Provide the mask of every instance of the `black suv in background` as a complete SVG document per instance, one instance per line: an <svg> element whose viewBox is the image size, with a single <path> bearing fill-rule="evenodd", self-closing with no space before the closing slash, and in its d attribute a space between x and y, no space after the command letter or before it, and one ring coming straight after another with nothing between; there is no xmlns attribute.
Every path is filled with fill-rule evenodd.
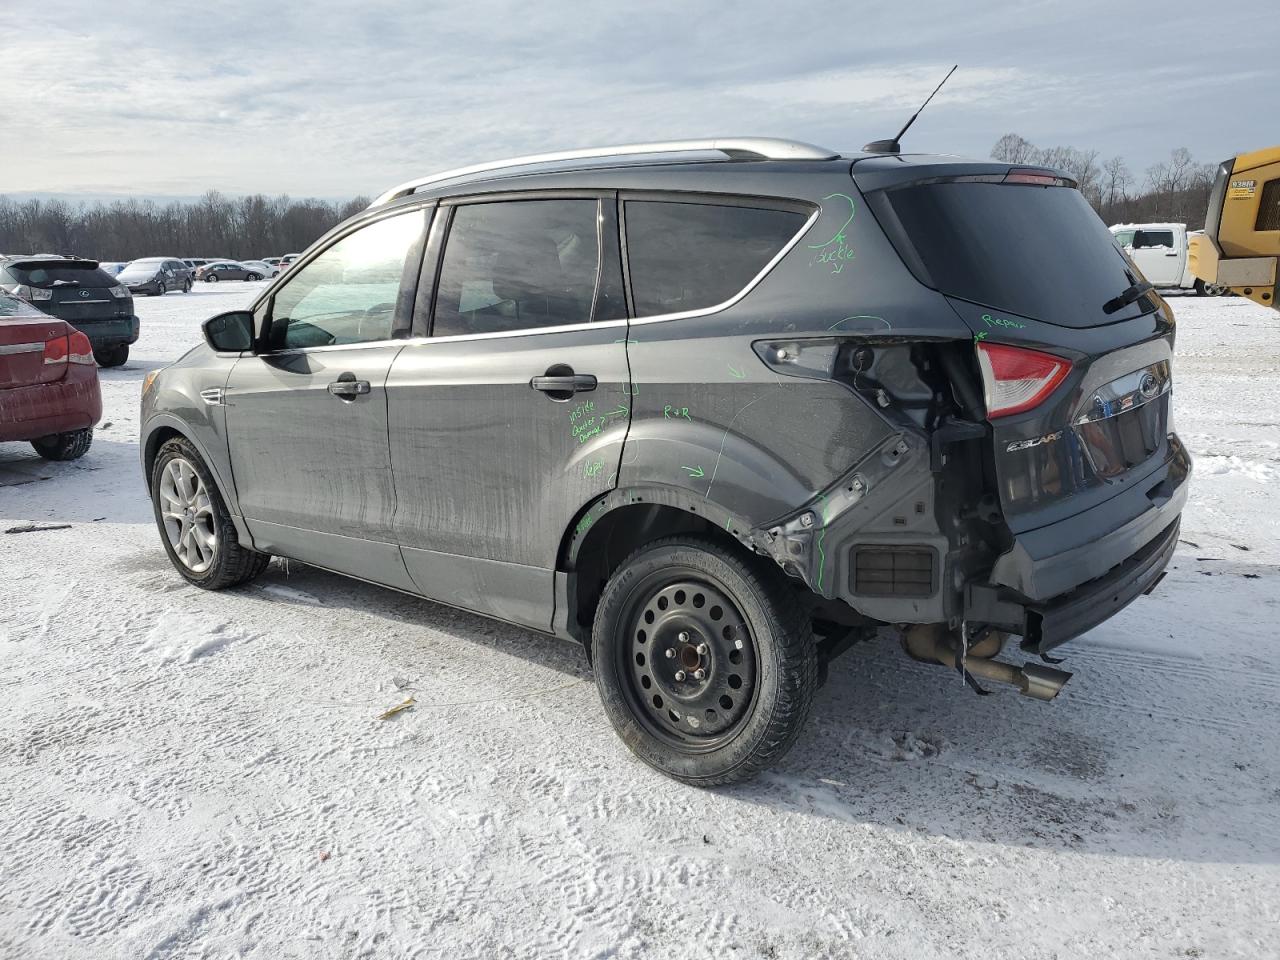
<svg viewBox="0 0 1280 960"><path fill-rule="evenodd" d="M640 145L481 165L405 183L320 240L247 309L210 318L204 344L144 382L140 448L163 546L181 576L210 590L250 580L278 554L585 643L607 714L630 749L661 772L699 786L739 779L778 759L796 738L828 662L852 643L897 635L911 657L957 670L972 687L1003 681L1040 700L1054 697L1071 674L1036 663L995 659L1008 645L1039 658L1106 619L1157 584L1175 547L1191 464L1169 421L1174 322L1166 303L1152 291L1068 178L1050 170L936 156L838 153L798 142L749 139Z"/></svg>
<svg viewBox="0 0 1280 960"><path fill-rule="evenodd" d="M0 288L29 302L43 312L62 319L86 334L92 345L95 358L101 367L120 366L126 362L130 346L139 337L139 320L135 314L132 295L126 286L100 268L97 261L56 257L20 257L0 262Z"/></svg>
<svg viewBox="0 0 1280 960"><path fill-rule="evenodd" d="M194 280L194 272L182 259L154 257L132 260L118 275L117 279L134 294L143 293L155 296L161 296L170 291L179 290L187 294L191 291Z"/></svg>

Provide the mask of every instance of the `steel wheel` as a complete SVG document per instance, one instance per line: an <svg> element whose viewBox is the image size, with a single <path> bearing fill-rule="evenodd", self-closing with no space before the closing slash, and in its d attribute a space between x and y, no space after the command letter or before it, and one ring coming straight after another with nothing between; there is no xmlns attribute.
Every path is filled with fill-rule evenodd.
<svg viewBox="0 0 1280 960"><path fill-rule="evenodd" d="M757 649L741 613L722 587L690 572L653 574L635 586L624 621L629 627L630 643L616 645L620 659L618 673L635 717L649 733L680 751L695 753L716 750L734 737L751 711L759 669Z"/></svg>
<svg viewBox="0 0 1280 960"><path fill-rule="evenodd" d="M160 510L165 532L174 553L182 564L193 573L204 573L214 562L218 545L217 530L210 495L199 475L188 460L176 456L165 465L159 488Z"/></svg>

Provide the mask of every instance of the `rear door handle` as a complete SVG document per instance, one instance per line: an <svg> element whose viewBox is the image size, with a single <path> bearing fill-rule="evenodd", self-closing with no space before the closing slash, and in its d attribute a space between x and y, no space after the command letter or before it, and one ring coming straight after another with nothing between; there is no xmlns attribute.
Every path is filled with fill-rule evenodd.
<svg viewBox="0 0 1280 960"><path fill-rule="evenodd" d="M345 400L353 400L359 396L370 394L371 388L369 381L354 379L354 375L344 375L336 381L329 383L327 389L331 394Z"/></svg>
<svg viewBox="0 0 1280 960"><path fill-rule="evenodd" d="M596 376L583 374L553 375L536 376L531 379L530 384L533 389L549 394L569 394L592 391L596 389L598 382Z"/></svg>

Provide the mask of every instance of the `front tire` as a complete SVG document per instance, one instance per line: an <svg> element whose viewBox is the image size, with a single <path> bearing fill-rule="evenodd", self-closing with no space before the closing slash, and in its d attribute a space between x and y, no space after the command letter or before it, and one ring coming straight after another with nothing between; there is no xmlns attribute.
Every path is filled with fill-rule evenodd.
<svg viewBox="0 0 1280 960"><path fill-rule="evenodd" d="M127 360L129 355L129 344L117 344L111 346L107 346L94 349L94 357L100 367L109 368L122 366Z"/></svg>
<svg viewBox="0 0 1280 960"><path fill-rule="evenodd" d="M261 275L254 273L249 273L245 278L246 281L258 281L262 279Z"/></svg>
<svg viewBox="0 0 1280 960"><path fill-rule="evenodd" d="M205 589L216 590L245 583L257 577L266 569L271 557L240 545L234 524L207 466L194 446L184 438L174 437L162 445L152 465L151 486L154 513L164 547L175 568L188 582Z"/></svg>
<svg viewBox="0 0 1280 960"><path fill-rule="evenodd" d="M51 435L31 441L31 445L37 454L45 459L53 461L69 461L79 459L90 449L94 430L90 427L75 431Z"/></svg>
<svg viewBox="0 0 1280 960"><path fill-rule="evenodd" d="M809 712L817 682L817 661L810 620L780 573L749 556L741 556L710 538L689 535L661 539L636 550L607 582L596 613L592 638L593 668L605 710L619 736L640 759L671 778L702 788L746 779L779 760L796 741Z"/></svg>
<svg viewBox="0 0 1280 960"><path fill-rule="evenodd" d="M218 276L212 273L204 278L206 282L211 283L218 282Z"/></svg>

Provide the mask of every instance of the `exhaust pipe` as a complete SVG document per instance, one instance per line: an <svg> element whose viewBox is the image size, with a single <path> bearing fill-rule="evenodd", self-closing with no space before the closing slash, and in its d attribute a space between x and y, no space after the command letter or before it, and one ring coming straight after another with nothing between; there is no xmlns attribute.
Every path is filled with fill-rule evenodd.
<svg viewBox="0 0 1280 960"><path fill-rule="evenodd" d="M1028 662L1020 667L998 660L976 657L971 652L965 661L965 667L970 674L993 682L1002 683L1017 687L1023 695L1043 701L1053 700L1072 676L1071 673ZM909 626L903 633L904 650L915 659L956 669L957 658L953 639L941 624L923 624Z"/></svg>

